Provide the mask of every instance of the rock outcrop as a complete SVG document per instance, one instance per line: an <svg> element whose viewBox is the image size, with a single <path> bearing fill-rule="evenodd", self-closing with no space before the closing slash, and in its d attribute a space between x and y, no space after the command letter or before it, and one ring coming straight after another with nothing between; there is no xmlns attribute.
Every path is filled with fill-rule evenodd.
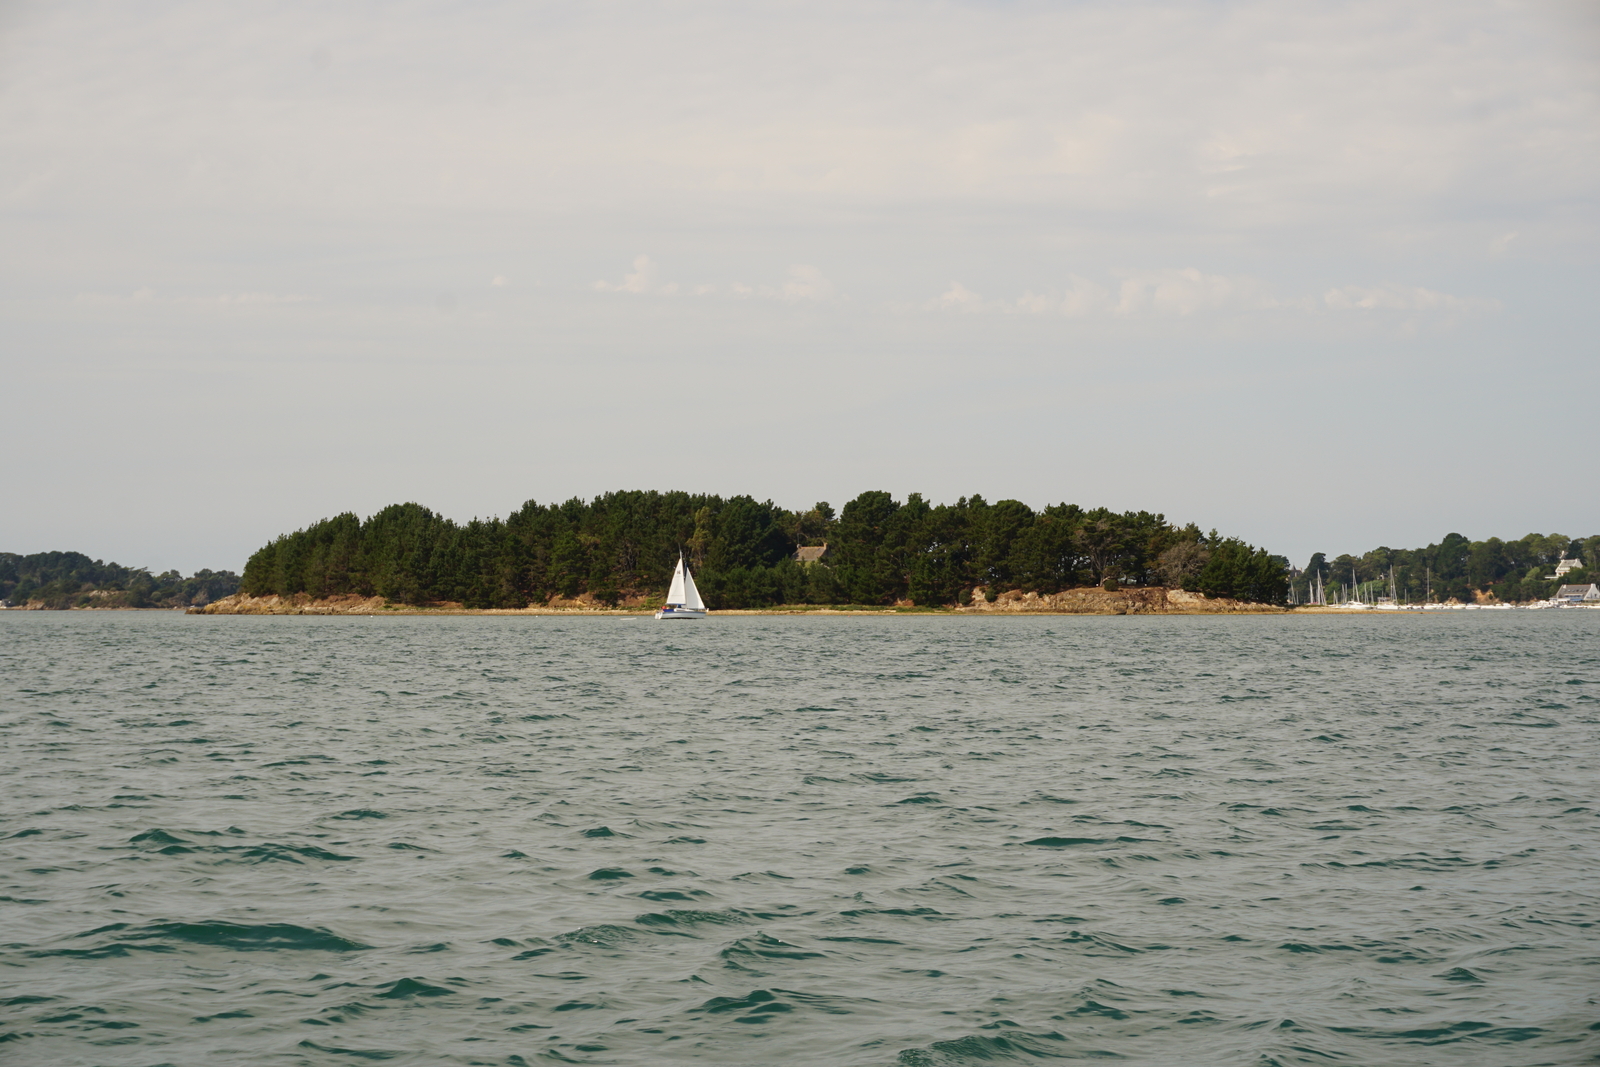
<svg viewBox="0 0 1600 1067"><path fill-rule="evenodd" d="M1202 594L1158 587L1109 590L1097 588L1072 589L1053 594L1025 593L1015 590L1003 592L991 599L982 588L974 590L971 603L956 610L964 613L1125 615L1130 614L1212 614L1277 613L1285 611L1281 607L1208 597Z"/></svg>
<svg viewBox="0 0 1600 1067"><path fill-rule="evenodd" d="M276 595L253 597L238 593L203 606L189 609L190 614L307 615L450 614L585 614L632 613L646 609L627 600L612 608L586 594L571 600L557 599L523 609L469 609L456 602L415 605L391 603L382 597L363 597L352 594L317 599L303 593L283 597Z"/></svg>
<svg viewBox="0 0 1600 1067"><path fill-rule="evenodd" d="M240 592L205 605L189 609L189 614L332 615L363 614L376 614L385 610L386 601L381 597L364 598L354 595L332 597L318 600L307 595L251 597Z"/></svg>

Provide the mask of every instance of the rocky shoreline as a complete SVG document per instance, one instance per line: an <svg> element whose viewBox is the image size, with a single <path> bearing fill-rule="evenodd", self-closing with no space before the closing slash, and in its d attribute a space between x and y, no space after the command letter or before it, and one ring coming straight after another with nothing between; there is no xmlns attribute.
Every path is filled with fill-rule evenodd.
<svg viewBox="0 0 1600 1067"><path fill-rule="evenodd" d="M983 590L975 590L970 604L954 608L920 608L908 603L892 606L818 606L802 605L717 611L717 615L879 614L1016 615L1051 614L1092 615L1172 614L1283 614L1290 608L1209 598L1201 594L1156 587L1110 591L1097 588L1075 589L1053 594L1025 593L1013 589L991 597ZM244 615L636 615L652 613L656 605L635 597L612 607L586 596L570 600L558 599L521 609L468 609L457 603L426 605L396 605L381 598L350 595L316 599L307 595L251 597L240 593L189 610L189 614Z"/></svg>
<svg viewBox="0 0 1600 1067"><path fill-rule="evenodd" d="M1045 614L1085 614L1108 615L1141 614L1280 614L1290 610L1283 607L1207 597L1203 594L1159 587L1147 587L1110 591L1098 588L1081 588L1052 594L1026 593L1014 590L1001 593L993 599L974 597L970 605L954 609L955 613Z"/></svg>

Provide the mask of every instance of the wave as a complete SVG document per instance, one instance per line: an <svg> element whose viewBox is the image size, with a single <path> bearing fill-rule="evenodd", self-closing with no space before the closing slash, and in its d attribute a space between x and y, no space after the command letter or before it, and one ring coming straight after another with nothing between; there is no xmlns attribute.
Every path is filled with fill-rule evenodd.
<svg viewBox="0 0 1600 1067"><path fill-rule="evenodd" d="M1029 1031L1018 1028L992 1034L976 1034L948 1040L937 1041L922 1047L903 1050L898 1054L897 1063L903 1067L969 1067L977 1063L1025 1063L1048 1059L1122 1058L1111 1052L1086 1052L1057 1031Z"/></svg>
<svg viewBox="0 0 1600 1067"><path fill-rule="evenodd" d="M153 922L140 925L112 924L73 935L69 940L96 939L101 943L84 948L65 946L32 950L26 955L36 958L58 957L96 959L127 957L135 952L173 952L192 947L221 948L243 951L307 951L345 953L369 950L371 946L336 934L325 928L283 923L247 924L223 920L204 920L183 922Z"/></svg>

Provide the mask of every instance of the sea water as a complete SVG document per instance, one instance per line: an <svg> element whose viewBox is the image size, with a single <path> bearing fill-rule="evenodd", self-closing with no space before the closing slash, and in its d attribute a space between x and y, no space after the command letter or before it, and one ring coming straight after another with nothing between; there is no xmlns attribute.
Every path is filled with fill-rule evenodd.
<svg viewBox="0 0 1600 1067"><path fill-rule="evenodd" d="M196 617L159 613L0 614L0 1062L10 1065L693 1064L945 1065L1100 1060L1146 1065L1571 1065L1600 1057L1600 611L1377 617L727 617L672 624L612 617Z"/></svg>

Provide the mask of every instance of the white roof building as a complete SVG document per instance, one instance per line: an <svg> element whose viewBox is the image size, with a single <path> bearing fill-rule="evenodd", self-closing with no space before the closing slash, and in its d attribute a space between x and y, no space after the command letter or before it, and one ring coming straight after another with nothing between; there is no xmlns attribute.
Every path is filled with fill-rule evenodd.
<svg viewBox="0 0 1600 1067"><path fill-rule="evenodd" d="M1591 583L1587 585L1570 584L1561 586L1552 598L1554 602L1571 604L1588 603L1600 603L1600 585Z"/></svg>

